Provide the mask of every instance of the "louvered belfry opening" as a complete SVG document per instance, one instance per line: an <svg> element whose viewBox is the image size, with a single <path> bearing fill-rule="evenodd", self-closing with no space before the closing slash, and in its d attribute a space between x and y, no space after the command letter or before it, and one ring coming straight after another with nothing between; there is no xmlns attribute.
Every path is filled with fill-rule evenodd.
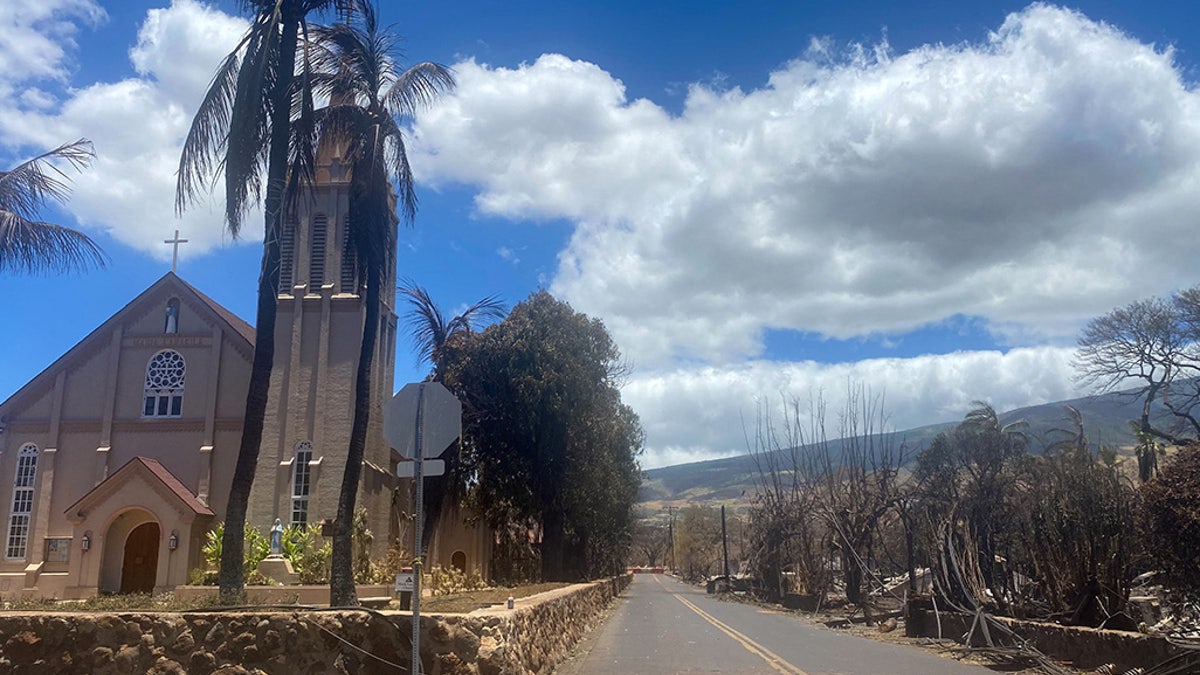
<svg viewBox="0 0 1200 675"><path fill-rule="evenodd" d="M358 294L358 275L356 250L350 237L348 223L342 227L342 250L340 286L342 294Z"/></svg>
<svg viewBox="0 0 1200 675"><path fill-rule="evenodd" d="M295 251L297 228L297 221L290 218L283 226L280 243L280 275L278 293L283 294L290 294L294 283Z"/></svg>
<svg viewBox="0 0 1200 675"><path fill-rule="evenodd" d="M327 231L327 217L323 214L315 216L313 220L310 263L309 270L309 293L318 292L325 282Z"/></svg>

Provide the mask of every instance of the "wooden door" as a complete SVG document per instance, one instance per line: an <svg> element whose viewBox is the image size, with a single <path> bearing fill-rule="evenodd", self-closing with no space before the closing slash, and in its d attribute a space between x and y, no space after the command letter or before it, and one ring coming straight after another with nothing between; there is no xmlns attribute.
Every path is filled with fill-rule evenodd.
<svg viewBox="0 0 1200 675"><path fill-rule="evenodd" d="M157 523L149 522L134 528L126 539L122 569L120 593L152 593L156 582L156 577L160 530Z"/></svg>

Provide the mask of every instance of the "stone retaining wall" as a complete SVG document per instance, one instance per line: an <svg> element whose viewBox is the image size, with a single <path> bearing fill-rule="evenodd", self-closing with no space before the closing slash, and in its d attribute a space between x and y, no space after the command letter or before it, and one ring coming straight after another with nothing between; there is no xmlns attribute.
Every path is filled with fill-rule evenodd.
<svg viewBox="0 0 1200 675"><path fill-rule="evenodd" d="M233 673L407 673L410 665L411 617L410 613L333 610L301 611L237 611L165 613L70 613L62 612L0 613L0 672L23 673ZM487 609L465 614L421 617L421 652L425 672L430 675L493 675L549 672L593 623L603 608L630 583L630 574L608 580L571 586L517 601L514 609Z"/></svg>
<svg viewBox="0 0 1200 675"><path fill-rule="evenodd" d="M1069 662L1080 668L1095 668L1108 663L1116 664L1116 672L1124 672L1135 667L1149 668L1181 653L1182 649L1163 638L1139 633L1060 625L1043 622L1025 621L1002 617L994 617L1041 652L1054 658ZM906 634L910 637L937 637L937 618L927 602L918 602L914 599L909 601ZM940 611L941 635L961 642L971 628L973 616L954 612ZM972 642L973 646L981 646L983 638L977 629ZM993 630L992 639L999 638Z"/></svg>

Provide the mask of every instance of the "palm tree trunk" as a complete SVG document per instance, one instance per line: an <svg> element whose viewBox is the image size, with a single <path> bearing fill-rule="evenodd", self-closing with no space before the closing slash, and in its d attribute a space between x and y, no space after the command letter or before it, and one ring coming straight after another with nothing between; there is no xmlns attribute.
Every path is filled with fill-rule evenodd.
<svg viewBox="0 0 1200 675"><path fill-rule="evenodd" d="M377 265L369 265L367 270L366 303L363 333L356 377L354 416L335 523L331 562L330 607L358 606L352 566L352 524L360 481L370 414L371 373L380 317L380 292L382 272Z"/></svg>
<svg viewBox="0 0 1200 675"><path fill-rule="evenodd" d="M259 280L255 345L245 411L242 436L226 509L220 569L218 578L220 597L226 602L235 602L244 595L244 533L249 495L253 484L260 450L273 366L277 309L276 298L280 273L280 251L279 238L283 220L283 195L287 172L290 134L290 91L295 62L299 17L288 16L283 25L278 78L271 93L272 105L271 132L265 205L264 250ZM294 13L288 3L289 15Z"/></svg>

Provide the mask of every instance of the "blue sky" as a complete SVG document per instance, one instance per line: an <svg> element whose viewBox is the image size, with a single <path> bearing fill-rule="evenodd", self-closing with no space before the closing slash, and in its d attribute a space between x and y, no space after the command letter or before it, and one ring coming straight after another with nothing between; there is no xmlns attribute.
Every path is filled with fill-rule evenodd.
<svg viewBox="0 0 1200 675"><path fill-rule="evenodd" d="M824 396L835 410L849 383L883 396L896 428L956 419L978 398L1005 409L1083 394L1070 365L1073 338L1087 319L1129 301L1194 285L1200 278L1200 240L1193 236L1200 198L1200 129L1194 8L1183 2L1081 2L1070 5L950 2L532 3L386 3L381 14L405 36L406 58L454 65L460 88L415 121L409 141L422 204L414 227L401 233L400 274L418 281L451 310L496 292L511 304L544 287L606 323L632 367L623 392L647 427L646 467L745 452L744 421L783 399ZM243 317L252 318L260 232L233 243L222 232L219 205L201 206L177 220L171 211L174 162L195 106L217 62L241 33L236 3L48 1L35 6L0 0L0 92L10 104L0 111L0 165L7 166L65 140L93 139L100 159L76 180L72 202L46 215L80 226L101 242L113 262L106 270L65 277L0 277L7 322L0 397L8 396L170 268L171 233L182 230L180 275ZM398 352L397 387L425 373L403 341Z"/></svg>

